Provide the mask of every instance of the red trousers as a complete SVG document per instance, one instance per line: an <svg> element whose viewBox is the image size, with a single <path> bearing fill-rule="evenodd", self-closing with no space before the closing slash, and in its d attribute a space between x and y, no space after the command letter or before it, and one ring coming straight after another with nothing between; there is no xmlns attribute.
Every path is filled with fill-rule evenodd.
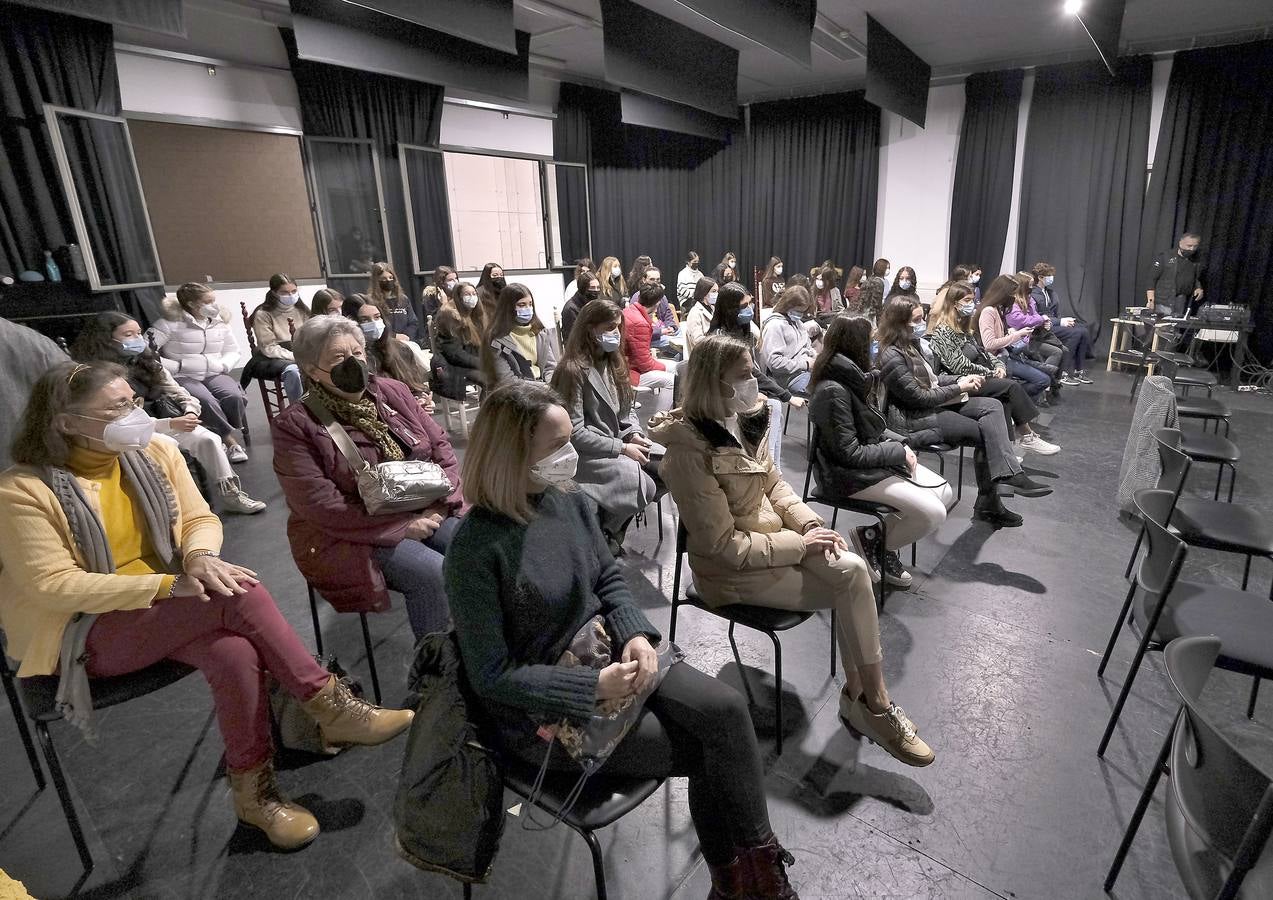
<svg viewBox="0 0 1273 900"><path fill-rule="evenodd" d="M240 772L264 763L273 753L264 672L270 672L287 691L302 701L312 697L327 683L330 674L318 665L280 613L268 591L261 584L238 596L212 595L208 602L183 597L157 600L150 609L116 611L99 615L87 638L87 671L90 677L116 676L140 670L168 658L198 668L209 683L225 748L227 767Z"/></svg>

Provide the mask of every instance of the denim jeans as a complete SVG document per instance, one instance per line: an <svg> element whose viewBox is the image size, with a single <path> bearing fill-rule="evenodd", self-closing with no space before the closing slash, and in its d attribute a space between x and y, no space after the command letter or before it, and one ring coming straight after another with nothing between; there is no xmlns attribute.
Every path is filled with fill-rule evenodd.
<svg viewBox="0 0 1273 900"><path fill-rule="evenodd" d="M443 556L461 520L451 516L444 520L431 537L424 541L407 539L392 547L378 547L373 552L373 558L381 570L388 588L404 595L409 622L415 638L444 629L449 621L449 608L443 584Z"/></svg>
<svg viewBox="0 0 1273 900"><path fill-rule="evenodd" d="M1008 376L1023 382L1027 393L1031 399L1037 399L1051 383L1050 377L1044 372L1028 363L1009 356L1004 361Z"/></svg>

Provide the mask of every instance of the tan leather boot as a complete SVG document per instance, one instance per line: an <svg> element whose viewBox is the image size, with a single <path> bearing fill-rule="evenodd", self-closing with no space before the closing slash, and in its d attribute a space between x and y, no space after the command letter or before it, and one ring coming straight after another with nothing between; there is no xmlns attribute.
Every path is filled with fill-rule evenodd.
<svg viewBox="0 0 1273 900"><path fill-rule="evenodd" d="M334 676L315 696L302 704L303 709L319 724L324 741L329 745L375 745L388 741L406 729L415 715L412 710L383 709L355 696Z"/></svg>
<svg viewBox="0 0 1273 900"><path fill-rule="evenodd" d="M239 773L231 771L229 777L235 814L241 822L261 830L275 847L286 850L293 850L305 846L319 834L319 824L313 815L302 807L286 800L279 793L272 761L268 761L259 767Z"/></svg>

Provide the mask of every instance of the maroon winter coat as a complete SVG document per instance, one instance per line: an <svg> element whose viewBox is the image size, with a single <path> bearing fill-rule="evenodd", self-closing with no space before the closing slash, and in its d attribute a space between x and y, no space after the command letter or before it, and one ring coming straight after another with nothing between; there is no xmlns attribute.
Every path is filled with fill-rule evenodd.
<svg viewBox="0 0 1273 900"><path fill-rule="evenodd" d="M354 471L324 428L303 403L294 403L273 420L274 468L289 506L288 537L296 564L307 581L340 613L388 610L390 602L383 575L372 557L374 547L392 547L404 540L407 524L423 512L369 516L358 493ZM423 412L405 384L375 375L369 377L368 395L375 398L381 419L408 450L406 458L435 462L443 468L455 490L442 502L451 515L461 515L467 508L461 491L459 465L445 431L428 415ZM382 461L378 446L362 432L346 425L346 429L364 458L373 465Z"/></svg>

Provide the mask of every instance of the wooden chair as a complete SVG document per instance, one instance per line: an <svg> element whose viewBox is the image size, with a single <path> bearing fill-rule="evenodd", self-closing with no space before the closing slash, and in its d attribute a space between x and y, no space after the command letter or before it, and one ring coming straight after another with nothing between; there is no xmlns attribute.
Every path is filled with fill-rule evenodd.
<svg viewBox="0 0 1273 900"><path fill-rule="evenodd" d="M253 370L261 357L257 355L257 347L253 329L253 320L255 313L248 313L245 302L240 301L240 308L251 356L240 379L241 385L246 386L247 380L256 381L260 389L267 422L272 422L274 417L289 405L284 389L281 377L267 378L256 374ZM250 443L247 428L243 428L245 440ZM293 323L292 328L294 334L295 328Z"/></svg>

